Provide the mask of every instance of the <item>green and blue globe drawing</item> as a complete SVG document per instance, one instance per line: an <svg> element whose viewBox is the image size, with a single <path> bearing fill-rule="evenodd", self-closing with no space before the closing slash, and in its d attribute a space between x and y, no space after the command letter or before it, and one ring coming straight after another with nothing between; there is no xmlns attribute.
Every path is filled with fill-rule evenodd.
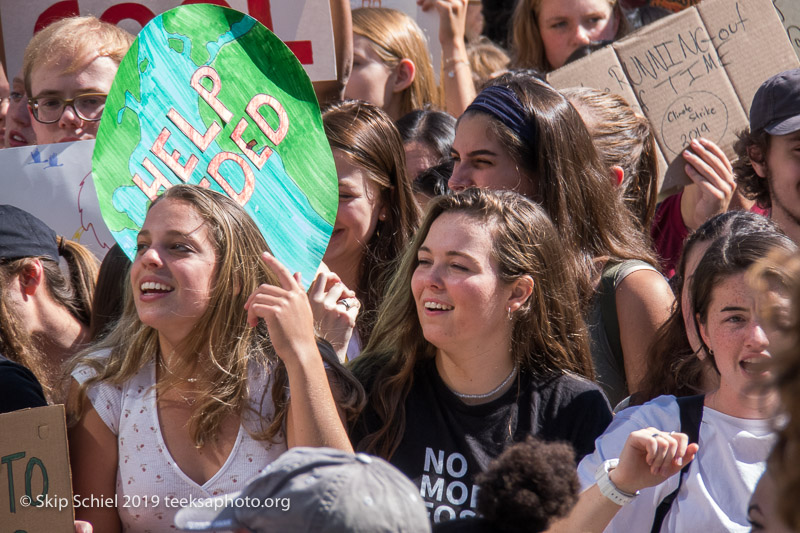
<svg viewBox="0 0 800 533"><path fill-rule="evenodd" d="M104 220L118 244L133 258L137 234L143 223L149 202L168 185L190 183L207 187L235 198L256 222L275 256L291 270L301 272L305 285L312 281L330 237L338 204L338 187L334 162L323 129L317 101L305 71L289 49L265 27L248 15L215 5L198 4L179 7L157 16L143 28L122 62L108 97L93 155L93 175Z"/></svg>

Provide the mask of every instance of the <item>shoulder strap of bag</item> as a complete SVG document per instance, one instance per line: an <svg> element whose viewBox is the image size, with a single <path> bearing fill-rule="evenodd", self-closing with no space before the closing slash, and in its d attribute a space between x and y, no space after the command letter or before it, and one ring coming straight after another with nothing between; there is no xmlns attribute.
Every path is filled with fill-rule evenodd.
<svg viewBox="0 0 800 533"><path fill-rule="evenodd" d="M704 395L693 396L677 398L680 414L681 428L681 432L687 434L690 443L698 443L700 427L702 421L704 401ZM651 533L659 533L661 529L663 522L674 500L677 496L680 490L684 476L689 471L690 462L683 467L678 475L678 487L664 498L656 509L654 520Z"/></svg>

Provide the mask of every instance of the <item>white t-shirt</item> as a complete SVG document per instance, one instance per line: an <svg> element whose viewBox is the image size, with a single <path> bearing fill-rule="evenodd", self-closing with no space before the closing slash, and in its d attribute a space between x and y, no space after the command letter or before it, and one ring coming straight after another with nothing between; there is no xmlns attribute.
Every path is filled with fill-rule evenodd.
<svg viewBox="0 0 800 533"><path fill-rule="evenodd" d="M262 420L271 420L273 413L269 370L251 363L248 374L248 392L251 399L250 404L261 416L248 412L244 414L237 438L229 457L217 473L201 486L189 478L176 464L164 442L155 401L155 365L150 361L135 376L121 386L104 383L94 385L89 388L87 395L97 413L117 438L119 460L118 464L116 490L117 506L124 532L148 533L174 529L173 519L182 504L190 498L202 499L236 492L243 489L247 482L260 473L287 448L285 441L274 444L253 439L246 429L259 429ZM81 384L95 373L89 367L80 366L71 375ZM263 392L267 392L262 405L261 400ZM97 353L102 358L105 354Z"/></svg>
<svg viewBox="0 0 800 533"><path fill-rule="evenodd" d="M738 419L705 406L699 437L699 451L683 480L683 484L662 525L662 532L750 532L750 526L747 520L748 502L757 482L766 468L766 460L775 441L772 420ZM680 418L678 405L674 396L662 396L646 404L629 408L617 414L605 433L596 440L594 453L585 457L579 465L578 471L583 491L595 483L594 473L598 465L608 459L618 458L625 442L631 432L648 427L654 427L664 431L680 431ZM604 532L630 533L650 531L657 505L678 486L678 476L674 475L659 485L644 490L630 503L622 507Z"/></svg>
<svg viewBox="0 0 800 533"><path fill-rule="evenodd" d="M357 330L354 329L351 338L350 338L346 352L347 361L351 361L358 357L362 351L362 347L359 336Z"/></svg>

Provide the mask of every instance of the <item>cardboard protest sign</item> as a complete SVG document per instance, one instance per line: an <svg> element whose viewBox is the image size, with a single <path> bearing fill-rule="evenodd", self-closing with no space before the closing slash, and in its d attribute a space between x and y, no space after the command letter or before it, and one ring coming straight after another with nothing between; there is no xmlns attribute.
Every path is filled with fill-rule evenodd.
<svg viewBox="0 0 800 533"><path fill-rule="evenodd" d="M734 157L733 146L738 132L748 126L748 112L754 93L763 81L776 73L800 66L770 0L707 0L659 21L611 45L639 105L653 126L660 149L666 161L672 162L662 185L662 195L690 182L683 170L684 165L679 156L694 138L703 137L716 142L730 158ZM591 87L615 87L607 82L609 75L602 70L613 62L606 53L598 58L601 67L588 67L596 53L584 59L583 70L573 69L571 78L583 76L587 79L573 79ZM561 81L560 69L547 77Z"/></svg>
<svg viewBox="0 0 800 533"><path fill-rule="evenodd" d="M795 0L772 0L777 13L786 30L787 34L796 54L800 59L800 3Z"/></svg>
<svg viewBox="0 0 800 533"><path fill-rule="evenodd" d="M121 2L113 0L27 0L0 2L0 13L7 71L11 77L21 68L24 48L35 32L56 20L64 17L78 15L94 15L108 22L121 26L136 35L144 25L157 15L178 5L196 3L196 0L138 0L134 2ZM336 80L336 65L334 51L333 32L329 0L209 0L209 2L247 13L271 30L288 45L301 62L313 81Z"/></svg>
<svg viewBox="0 0 800 533"><path fill-rule="evenodd" d="M74 518L70 471L66 435L65 413L63 404L11 412L0 415L0 427L4 428L0 435L0 523L5 531L20 533L54 531L63 532L74 531Z"/></svg>
<svg viewBox="0 0 800 533"><path fill-rule="evenodd" d="M67 143L0 149L0 188L2 192L0 202L16 206L37 216L58 234L86 246L100 259L104 257L108 249L114 245L114 240L102 218L91 174L91 159L95 140Z"/></svg>
<svg viewBox="0 0 800 533"><path fill-rule="evenodd" d="M679 155L692 139L705 137L724 147L731 147L735 139L735 131L747 126L747 119L724 69L719 66L721 62L696 9L689 9L652 24L641 38L624 39L614 45L644 112L654 127L655 134L664 155L670 161Z"/></svg>
<svg viewBox="0 0 800 533"><path fill-rule="evenodd" d="M103 217L116 241L133 258L137 234L144 220L147 207L160 191L180 183L198 184L228 195L240 204L256 222L275 256L291 270L301 272L306 285L312 281L331 234L338 204L338 179L311 83L295 57L277 37L250 16L207 3L178 7L154 18L143 29L122 62L111 89L101 121L93 157L93 175Z"/></svg>
<svg viewBox="0 0 800 533"><path fill-rule="evenodd" d="M762 83L774 74L800 66L793 52L792 47L782 30L780 22L768 9L768 2L717 0L705 0L696 7L722 63L709 68L723 68L729 79L748 117L753 96Z"/></svg>
<svg viewBox="0 0 800 533"><path fill-rule="evenodd" d="M575 87L587 87L619 95L641 115L642 111L634 92L621 64L613 48L607 46L587 56L568 64L563 67L548 74L547 81L554 87L560 89ZM657 148L660 171L658 175L662 176L666 172L667 164L665 158Z"/></svg>
<svg viewBox="0 0 800 533"><path fill-rule="evenodd" d="M561 68L551 72L547 76L547 81L555 88L588 87L616 94L622 97L639 112L642 112L631 85L613 49L607 46L587 56L568 64Z"/></svg>

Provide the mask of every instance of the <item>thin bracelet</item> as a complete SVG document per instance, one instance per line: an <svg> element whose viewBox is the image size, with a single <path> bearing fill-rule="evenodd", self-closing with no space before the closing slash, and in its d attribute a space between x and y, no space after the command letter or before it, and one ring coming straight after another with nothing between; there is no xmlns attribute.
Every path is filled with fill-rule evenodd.
<svg viewBox="0 0 800 533"><path fill-rule="evenodd" d="M452 63L458 64L459 63L468 63L468 60L463 58L458 58L452 57L454 58L450 58L443 60L443 66L447 67L446 66Z"/></svg>
<svg viewBox="0 0 800 533"><path fill-rule="evenodd" d="M451 68L445 69L446 73L449 78L454 78L455 76L455 72L458 65L463 64L469 66L469 62L465 60L461 59L457 60L453 60L453 64Z"/></svg>

